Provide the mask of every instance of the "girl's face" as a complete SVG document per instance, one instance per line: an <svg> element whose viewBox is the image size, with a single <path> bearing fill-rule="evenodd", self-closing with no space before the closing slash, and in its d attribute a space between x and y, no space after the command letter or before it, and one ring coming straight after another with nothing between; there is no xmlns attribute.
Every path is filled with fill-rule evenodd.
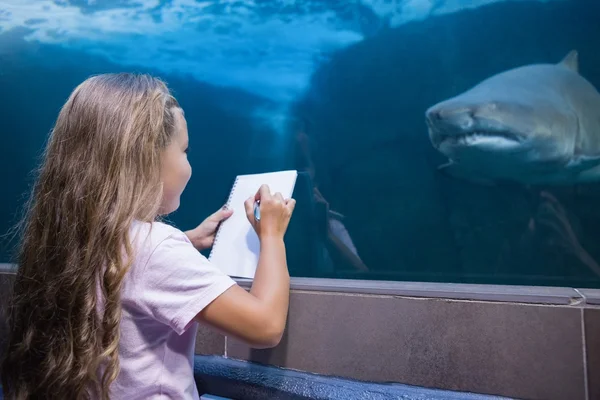
<svg viewBox="0 0 600 400"><path fill-rule="evenodd" d="M188 141L189 141L186 121L182 111L178 108L175 112L175 132L170 144L163 150L162 159L161 180L163 184L163 196L160 210L160 214L168 214L174 212L179 207L180 201L180 197L186 186L191 176L191 167L187 158Z"/></svg>

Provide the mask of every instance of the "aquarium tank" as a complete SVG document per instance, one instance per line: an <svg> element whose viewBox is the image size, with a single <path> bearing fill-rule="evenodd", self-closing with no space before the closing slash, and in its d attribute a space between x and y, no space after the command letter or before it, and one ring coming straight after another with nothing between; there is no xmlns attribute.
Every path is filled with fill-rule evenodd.
<svg viewBox="0 0 600 400"><path fill-rule="evenodd" d="M62 104L77 85L91 75L109 72L149 73L166 81L185 111L189 129L192 176L179 208L167 220L183 230L194 227L225 202L236 175L297 168L299 175L294 195L298 203L286 237L290 272L293 277L554 286L600 287L600 22L600 1L594 0L122 0L4 0L0 2L0 168L2 175L0 206L0 263L14 262L15 230L35 176L44 145Z"/></svg>

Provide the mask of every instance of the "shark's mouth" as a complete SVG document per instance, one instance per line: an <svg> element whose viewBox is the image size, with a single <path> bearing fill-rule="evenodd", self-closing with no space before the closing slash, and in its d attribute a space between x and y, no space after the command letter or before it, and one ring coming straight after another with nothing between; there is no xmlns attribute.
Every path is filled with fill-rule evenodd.
<svg viewBox="0 0 600 400"><path fill-rule="evenodd" d="M480 143L491 143L495 141L505 143L509 142L518 143L522 142L520 136L508 131L496 131L474 130L476 131L462 132L451 132L453 133L438 132L436 141L438 146L443 144L458 145L474 145Z"/></svg>

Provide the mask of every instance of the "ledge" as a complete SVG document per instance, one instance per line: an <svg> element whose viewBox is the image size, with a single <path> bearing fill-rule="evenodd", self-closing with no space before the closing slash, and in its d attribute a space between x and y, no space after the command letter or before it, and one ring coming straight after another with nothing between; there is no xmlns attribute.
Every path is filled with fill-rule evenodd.
<svg viewBox="0 0 600 400"><path fill-rule="evenodd" d="M600 289L578 289L578 290L585 299L586 300L586 304L593 305L600 305Z"/></svg>
<svg viewBox="0 0 600 400"><path fill-rule="evenodd" d="M314 278L300 278L292 277L291 282L291 289L301 291L336 292L407 297L432 298L500 302L581 306L586 304L586 295L590 295L597 302L592 304L600 304L600 290L590 289L577 289L565 287L552 287L532 286L440 283L381 281L338 279ZM250 279L236 279L239 285L248 288L252 284Z"/></svg>
<svg viewBox="0 0 600 400"><path fill-rule="evenodd" d="M322 278L309 278L291 277L291 289L298 291L329 292L338 292L367 295L382 295L404 297L429 298L518 303L543 304L567 306L600 306L600 289L582 289L563 287L512 285L468 284L425 282L386 281ZM0 273L14 273L16 269L15 264L5 263L0 263ZM242 287L250 288L252 280L244 278L236 278L237 283Z"/></svg>
<svg viewBox="0 0 600 400"><path fill-rule="evenodd" d="M225 358L217 356L195 356L194 365L194 374L199 391L228 398L242 398L248 400L271 398L297 400L305 399L316 400L389 399L419 400L423 399L434 400L473 400L506 399L501 397L443 390L431 389L395 383L372 383L326 376Z"/></svg>
<svg viewBox="0 0 600 400"><path fill-rule="evenodd" d="M14 273L16 272L16 268L15 264L4 263L0 263L0 273Z"/></svg>

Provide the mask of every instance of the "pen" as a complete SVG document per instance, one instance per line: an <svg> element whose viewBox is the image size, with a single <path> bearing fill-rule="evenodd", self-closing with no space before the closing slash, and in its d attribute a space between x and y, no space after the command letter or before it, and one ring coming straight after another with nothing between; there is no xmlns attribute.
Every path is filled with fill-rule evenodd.
<svg viewBox="0 0 600 400"><path fill-rule="evenodd" d="M256 221L260 221L260 200L256 200L254 204L254 217Z"/></svg>

